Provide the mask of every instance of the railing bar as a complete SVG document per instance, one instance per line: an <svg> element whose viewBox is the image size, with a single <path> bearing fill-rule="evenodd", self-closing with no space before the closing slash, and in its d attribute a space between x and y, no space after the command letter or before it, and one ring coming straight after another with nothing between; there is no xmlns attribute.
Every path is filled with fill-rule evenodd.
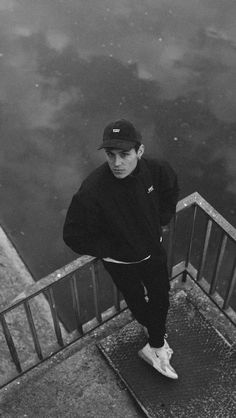
<svg viewBox="0 0 236 418"><path fill-rule="evenodd" d="M57 277L56 279L52 279L50 283L43 285L43 282L49 280L51 276L55 276L55 272L41 279L40 281L36 282L29 287L32 288L41 286L39 287L41 288L35 291L31 294L25 297L14 302L9 306L6 307L0 312L5 314L16 308L24 303L25 300L29 300L41 294L42 294L48 290L54 285L69 278L73 272L75 272L79 269L80 271L84 270L92 263L93 263L95 258L91 256L82 256L78 258L89 258L89 260L84 262L86 263L78 267L74 267L71 271L64 273L57 273ZM65 268L61 268L61 269L56 271L61 271L65 270Z"/></svg>
<svg viewBox="0 0 236 418"><path fill-rule="evenodd" d="M5 318L4 315L1 314L0 318L4 334L9 350L13 361L15 365L18 372L18 373L22 373L22 370L20 362L15 345L9 329Z"/></svg>
<svg viewBox="0 0 236 418"><path fill-rule="evenodd" d="M54 294L52 289L53 285L64 280L70 280L71 290L76 287L78 293L78 287L75 285L76 279L71 280L72 273L78 279L76 272L89 267L95 263L93 280L93 289L96 317L99 323L104 322L103 315L100 311L99 300L99 284L95 269L97 264L95 259L89 260L85 264L81 264L78 269L73 266L68 268L69 265L41 280L41 285L34 284L27 293L27 296L15 302L10 306L4 309L0 314L0 318L7 343L10 353L19 373L25 373L21 371L21 365L18 357L17 348L14 344L14 340L11 335L11 330L6 322L5 313L10 311L21 305L25 306L28 301L37 295L45 293L49 294L48 300L52 314L56 335L56 322L58 326L58 331L61 336L60 323L58 319L54 298ZM191 198L183 201L177 210L177 214L185 210L195 206L195 210L200 209L207 216L208 222L204 232L205 236L200 257L200 266L198 275L194 276L198 281L202 277L207 257L211 235L212 226L219 225L225 237L225 244L222 242L218 249L218 257L224 259L225 249L222 248L227 245L227 239L235 244L236 230L227 223L216 211L211 212L211 207L196 192ZM217 302L209 295L209 290L207 293L210 299L221 309L225 310L224 314L227 316L227 309L233 296L236 283L236 260L235 260L224 300L221 308ZM218 259L214 264L214 273L209 287L213 290L218 280L219 271L221 270L223 261ZM173 234L172 239L172 248L168 246L168 260L171 259L171 268L173 264L173 254L175 227L176 218L172 230L170 230L168 240L170 239L170 235ZM190 263L193 240L193 235L188 244L187 258L184 264ZM114 289L114 302L118 312L122 305L119 299L119 292ZM76 307L76 295L73 289L72 296ZM192 228L196 230L196 222L193 220ZM8 335L3 323L4 322L10 335ZM60 350L65 346L61 338L62 346ZM201 288L201 280L197 283ZM53 309L55 309L55 319L53 315ZM80 314L79 305L76 308ZM18 359L18 367L16 363L16 358ZM32 319L33 326L35 326L34 320ZM28 319L29 325L31 321ZM13 357L16 353L15 359Z"/></svg>
<svg viewBox="0 0 236 418"><path fill-rule="evenodd" d="M211 282L209 293L211 295L215 292L219 276L219 274L223 259L227 242L227 237L222 230L222 235L218 251L217 256L217 263L216 263Z"/></svg>
<svg viewBox="0 0 236 418"><path fill-rule="evenodd" d="M95 264L92 264L90 268L92 278L93 296L94 303L95 309L95 313L97 321L100 323L102 322L102 318L100 309L99 304L98 295L98 291L97 274L97 270Z"/></svg>
<svg viewBox="0 0 236 418"><path fill-rule="evenodd" d="M39 341L35 326L32 314L28 300L24 302L24 307L29 325L30 326L30 330L32 335L35 348L39 360L42 360L43 358L43 357Z"/></svg>
<svg viewBox="0 0 236 418"><path fill-rule="evenodd" d="M117 312L120 312L121 308L120 303L119 292L115 284L113 282L113 291L114 305Z"/></svg>
<svg viewBox="0 0 236 418"><path fill-rule="evenodd" d="M222 222L217 220L216 218L211 216L206 210L197 203L196 204L198 208L204 215L208 217L212 220L213 224L220 228L220 229L224 231L225 235L227 235L228 239L233 243L236 243L236 239L235 238L232 234L232 231L227 230ZM228 224L228 222L223 218L224 222ZM236 229L232 227L231 225L231 229ZM220 215L219 215L220 217L222 216Z"/></svg>
<svg viewBox="0 0 236 418"><path fill-rule="evenodd" d="M214 223L224 230L228 237L232 239L235 243L236 241L236 229L221 215L207 202L201 197L199 195L199 198L196 203L198 206L203 212L206 215L212 219Z"/></svg>
<svg viewBox="0 0 236 418"><path fill-rule="evenodd" d="M175 213L175 215L171 221L170 224L169 234L168 241L168 252L167 256L168 262L168 270L169 276L171 279L172 273L173 264L174 256L174 241L177 218L177 216Z"/></svg>
<svg viewBox="0 0 236 418"><path fill-rule="evenodd" d="M187 268L190 260L192 250L193 238L195 230L195 226L197 210L197 205L194 205L193 210L193 216L192 223L191 227L189 240L189 244L187 252L187 254L185 262L185 268Z"/></svg>
<svg viewBox="0 0 236 418"><path fill-rule="evenodd" d="M196 282L196 280L195 275L194 275L190 272L188 272L188 273L190 277L196 284L205 294L205 295L209 297L209 298L220 310L235 327L236 325L236 323L234 319L224 310L223 305L221 308L219 304L215 299L215 298L211 296L201 283L202 282Z"/></svg>
<svg viewBox="0 0 236 418"><path fill-rule="evenodd" d="M230 239L231 238L235 243L236 241L236 229L206 201L199 193L195 192L190 195L179 201L177 205L176 212L180 212L184 211L190 207L194 204L198 204L196 205L208 216L219 226L223 229Z"/></svg>
<svg viewBox="0 0 236 418"><path fill-rule="evenodd" d="M48 289L53 285L60 282L65 279L78 269L86 268L94 262L95 258L91 256L82 256L73 262L43 278L32 286L29 290L30 294L21 300L15 302L10 306L5 307L2 311L4 314L10 311L14 308L22 304L25 300L29 300L34 297L42 293ZM206 215L211 217L212 221L222 229L223 229L230 240L234 243L236 242L236 229L227 221L204 199L196 192L195 192L178 202L176 210L177 214L184 211L189 209L191 206L196 205Z"/></svg>
<svg viewBox="0 0 236 418"><path fill-rule="evenodd" d="M236 257L235 259L232 271L231 277L225 297L223 307L223 309L228 309L230 300L232 296L234 288L236 284Z"/></svg>
<svg viewBox="0 0 236 418"><path fill-rule="evenodd" d="M204 244L202 253L201 258L200 265L198 269L198 272L196 280L198 281L201 279L204 267L205 267L206 257L208 249L211 234L212 226L212 220L210 219L208 219L205 236L204 240Z"/></svg>
<svg viewBox="0 0 236 418"><path fill-rule="evenodd" d="M83 334L83 329L81 319L81 312L79 298L77 285L76 274L74 273L70 279L70 284L72 297L73 303L73 309L75 314L77 329L82 336Z"/></svg>
<svg viewBox="0 0 236 418"><path fill-rule="evenodd" d="M64 343L62 337L60 326L59 322L58 317L55 300L53 290L53 288L51 287L45 292L48 296L49 304L53 320L54 328L58 343L60 346L64 346Z"/></svg>

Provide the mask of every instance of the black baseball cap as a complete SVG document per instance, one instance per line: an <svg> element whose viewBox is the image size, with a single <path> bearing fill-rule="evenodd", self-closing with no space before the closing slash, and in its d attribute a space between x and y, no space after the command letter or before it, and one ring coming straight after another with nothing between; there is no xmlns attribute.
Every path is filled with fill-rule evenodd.
<svg viewBox="0 0 236 418"><path fill-rule="evenodd" d="M103 137L103 141L98 149L108 148L112 148L121 149L127 151L134 147L137 145L141 145L141 134L138 132L130 121L123 119L113 122L109 123L104 130Z"/></svg>

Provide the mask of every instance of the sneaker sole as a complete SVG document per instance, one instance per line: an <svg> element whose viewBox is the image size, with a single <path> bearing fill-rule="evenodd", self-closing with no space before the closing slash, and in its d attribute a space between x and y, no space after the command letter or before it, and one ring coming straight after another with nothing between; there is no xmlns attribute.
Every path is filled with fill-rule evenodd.
<svg viewBox="0 0 236 418"><path fill-rule="evenodd" d="M150 365L156 370L160 373L166 377L171 378L169 379L177 380L178 378L177 374L176 376L171 376L166 373L160 368L158 366L154 366L152 361L142 352L142 350L141 349L138 353L139 357L141 358Z"/></svg>

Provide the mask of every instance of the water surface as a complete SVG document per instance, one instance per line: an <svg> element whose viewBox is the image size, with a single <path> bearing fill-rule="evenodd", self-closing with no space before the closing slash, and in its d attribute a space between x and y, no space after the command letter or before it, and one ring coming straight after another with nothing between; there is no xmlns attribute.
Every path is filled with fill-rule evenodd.
<svg viewBox="0 0 236 418"><path fill-rule="evenodd" d="M168 159L179 174L181 197L197 190L235 226L236 168L236 0L85 0L0 0L0 118L1 122L0 185L1 200L0 215L1 221L37 280L76 257L62 242L62 227L66 211L72 195L89 172L104 160L103 151L97 151L104 126L112 120L124 117L134 122L141 131L148 153Z"/></svg>

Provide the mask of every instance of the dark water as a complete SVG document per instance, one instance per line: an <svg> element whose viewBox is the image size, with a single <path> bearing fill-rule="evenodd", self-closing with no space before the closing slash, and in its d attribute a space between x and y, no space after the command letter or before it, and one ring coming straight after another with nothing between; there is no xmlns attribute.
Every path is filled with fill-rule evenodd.
<svg viewBox="0 0 236 418"><path fill-rule="evenodd" d="M70 199L84 177L103 160L103 152L97 150L104 126L111 120L122 117L130 119L141 130L148 153L167 158L178 172L182 197L197 190L235 226L236 201L236 0L85 0L0 0L0 142L1 146L0 157L0 219L36 279L40 278L69 262L75 256L63 244L61 234L65 215Z"/></svg>

